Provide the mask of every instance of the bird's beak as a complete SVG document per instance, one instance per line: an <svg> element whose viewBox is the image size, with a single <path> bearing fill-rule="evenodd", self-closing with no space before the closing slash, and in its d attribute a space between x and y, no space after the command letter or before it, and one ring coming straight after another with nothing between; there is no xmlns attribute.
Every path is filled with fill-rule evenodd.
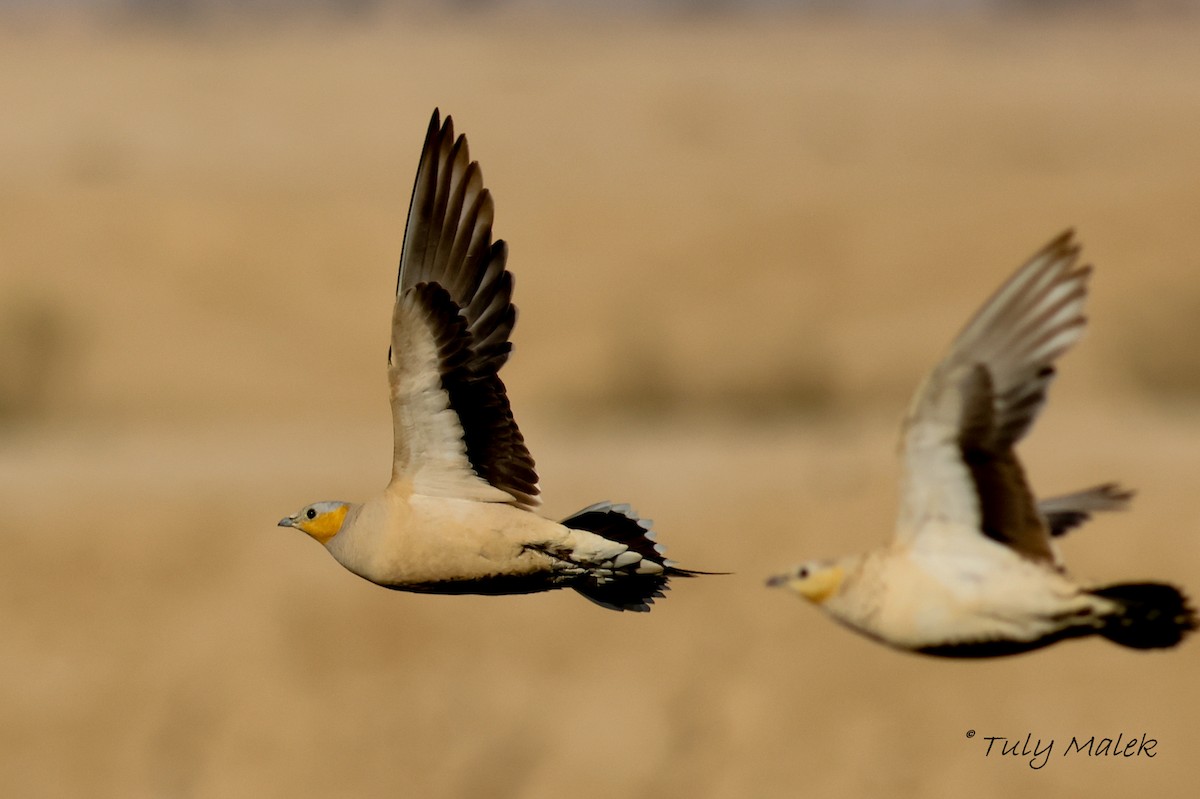
<svg viewBox="0 0 1200 799"><path fill-rule="evenodd" d="M292 517L287 517L282 519L278 522L278 526L285 527L294 527L294 521Z"/></svg>
<svg viewBox="0 0 1200 799"><path fill-rule="evenodd" d="M793 576L790 574L782 574L770 577L766 582L767 587L777 588L786 586Z"/></svg>

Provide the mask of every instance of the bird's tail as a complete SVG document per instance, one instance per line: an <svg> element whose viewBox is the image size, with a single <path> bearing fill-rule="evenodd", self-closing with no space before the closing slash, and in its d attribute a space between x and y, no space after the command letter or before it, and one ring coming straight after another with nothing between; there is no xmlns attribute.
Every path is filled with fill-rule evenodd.
<svg viewBox="0 0 1200 799"><path fill-rule="evenodd" d="M1197 628L1197 620L1194 610L1188 606L1186 597L1174 586L1161 583L1124 583L1092 589L1090 593L1116 603L1120 609L1106 618L1100 634L1117 644L1136 649L1168 648L1177 645L1185 635Z"/></svg>
<svg viewBox="0 0 1200 799"><path fill-rule="evenodd" d="M665 557L662 545L656 542L651 520L639 518L629 505L601 502L588 507L561 521L565 527L592 533L610 541L625 545L629 549L610 560L592 564L571 587L595 603L613 610L647 612L655 598L663 597L671 577L691 577L706 573L678 568L673 562Z"/></svg>

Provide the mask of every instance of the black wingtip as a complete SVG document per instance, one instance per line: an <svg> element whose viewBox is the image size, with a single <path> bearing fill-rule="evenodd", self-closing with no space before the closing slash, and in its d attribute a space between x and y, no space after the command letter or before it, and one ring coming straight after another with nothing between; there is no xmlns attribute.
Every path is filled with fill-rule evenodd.
<svg viewBox="0 0 1200 799"><path fill-rule="evenodd" d="M446 132L446 126L451 124L451 120L449 116L445 117L444 124L441 118L440 109L435 107L431 116L426 135L424 151L436 153L438 148L433 146Z"/></svg>

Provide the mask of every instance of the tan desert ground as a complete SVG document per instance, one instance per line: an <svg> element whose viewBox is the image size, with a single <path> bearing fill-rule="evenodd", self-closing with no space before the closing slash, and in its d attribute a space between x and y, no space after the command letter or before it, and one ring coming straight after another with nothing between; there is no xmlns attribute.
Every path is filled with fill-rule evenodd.
<svg viewBox="0 0 1200 799"><path fill-rule="evenodd" d="M150 22L118 14L45 15L23 4L0 17L0 598L0 795L16 797L824 797L1192 796L1200 782L1200 636L1171 652L1130 652L1095 638L999 661L944 661L893 652L842 629L763 579L801 559L865 549L890 535L896 497L898 425L911 392L971 313L1029 254L1072 225L1096 269L1085 340L1064 358L1046 410L1020 451L1042 495L1116 479L1138 490L1132 511L1099 518L1064 541L1072 572L1099 581L1166 579L1200 596L1200 18L1145 13L886 15L568 13L541 6L506 12L161 18ZM395 265L422 135L436 105L466 132L497 203L496 233L509 241L520 316L504 381L541 476L547 515L559 518L601 499L632 501L683 566L734 574L679 582L649 615L608 613L570 592L510 597L422 596L385 591L341 569L314 541L274 523L313 499L363 500L388 480L391 450L385 364ZM1119 735L1147 747L1126 757L1065 750Z"/></svg>

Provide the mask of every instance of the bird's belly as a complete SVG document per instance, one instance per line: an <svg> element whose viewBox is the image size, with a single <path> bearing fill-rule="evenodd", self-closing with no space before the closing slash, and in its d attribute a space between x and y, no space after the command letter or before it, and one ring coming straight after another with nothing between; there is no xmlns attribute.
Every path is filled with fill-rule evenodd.
<svg viewBox="0 0 1200 799"><path fill-rule="evenodd" d="M368 580L389 588L434 593L521 593L545 589L552 570L549 558L529 545L539 543L547 531L540 528L554 523L512 506L438 498L412 497L404 506L360 523L338 550L329 549L343 565Z"/></svg>
<svg viewBox="0 0 1200 799"><path fill-rule="evenodd" d="M903 574L885 582L888 587L878 620L881 629L898 631L908 647L919 648L962 639L1034 639L1056 630L1077 592L1066 581L1048 570L1025 561L999 562L990 558L954 557L930 559L915 559Z"/></svg>

